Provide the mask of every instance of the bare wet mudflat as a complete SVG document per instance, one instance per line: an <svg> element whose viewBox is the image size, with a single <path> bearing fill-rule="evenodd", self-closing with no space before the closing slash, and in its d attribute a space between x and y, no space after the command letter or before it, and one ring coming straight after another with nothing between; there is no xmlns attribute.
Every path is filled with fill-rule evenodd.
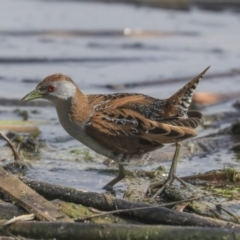
<svg viewBox="0 0 240 240"><path fill-rule="evenodd" d="M40 146L34 155L24 156L34 166L25 174L33 179L94 191L104 191L100 188L114 177L116 167L104 158L90 151L67 135L58 122L55 109L45 101L35 105L20 105L17 101L34 88L41 79L52 73L61 72L70 76L74 79L83 92L91 93L138 92L165 99L209 65L212 65L209 74L229 72L240 68L240 15L231 11L213 12L195 9L185 12L129 6L118 4L105 4L57 1L0 0L0 127L7 125L11 127L22 124L8 121L22 120L23 117L13 110L28 111L30 127L37 127L40 131ZM213 116L205 120L205 127L199 127L200 141L196 138L185 143L182 157L177 170L178 176L183 176L232 166L240 171L239 155L230 149L239 141L239 137L227 135L203 138L229 126L239 118L239 110L233 106L240 94L240 74L231 76L202 79L197 91L227 95L226 100L210 106L201 106L203 114ZM138 166L128 166L130 170L142 169L153 170L162 165L168 169L174 148L170 146L159 150L152 154L151 161ZM186 81L151 85L138 84L156 80L177 79L187 76ZM131 182L130 178L115 187L121 190ZM3 164L10 160L7 154L1 157ZM6 144L1 140L1 146Z"/></svg>

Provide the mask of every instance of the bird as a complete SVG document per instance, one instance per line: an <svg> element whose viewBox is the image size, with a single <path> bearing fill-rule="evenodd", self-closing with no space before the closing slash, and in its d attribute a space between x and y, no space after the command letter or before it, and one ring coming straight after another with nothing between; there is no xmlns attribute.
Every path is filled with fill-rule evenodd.
<svg viewBox="0 0 240 240"><path fill-rule="evenodd" d="M191 138L197 135L197 126L201 123L202 115L199 111L189 111L189 107L192 100L193 93L203 76L209 68L207 68L170 97L166 99L160 99L138 93L89 94L84 94L70 77L60 73L50 75L40 81L36 88L21 99L21 103L39 98L51 101L55 107L60 123L67 133L80 142L96 152L106 157L115 161L119 167L118 175L114 179L104 186L105 190L111 188L125 177L125 171L124 167L132 161L140 159L147 154L157 149L161 148L166 144L175 144L176 148L171 167L167 178L162 187L158 192L159 195L168 184L172 184L175 176L178 158L180 154L181 146L181 142L186 139Z"/></svg>

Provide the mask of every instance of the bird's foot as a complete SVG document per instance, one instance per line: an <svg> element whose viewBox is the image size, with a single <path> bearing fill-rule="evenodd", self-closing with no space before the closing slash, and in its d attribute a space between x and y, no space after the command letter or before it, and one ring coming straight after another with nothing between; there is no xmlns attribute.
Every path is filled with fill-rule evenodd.
<svg viewBox="0 0 240 240"><path fill-rule="evenodd" d="M154 199L158 197L156 196L159 196L165 189L167 185L171 185L174 180L174 176L170 176L166 179L168 180L156 182L149 185L146 195L150 195L153 189L160 187L160 189L158 189L156 193L150 198Z"/></svg>
<svg viewBox="0 0 240 240"><path fill-rule="evenodd" d="M102 188L104 189L108 191L109 191L113 190L113 186L108 184L107 184Z"/></svg>
<svg viewBox="0 0 240 240"><path fill-rule="evenodd" d="M106 194L110 194L111 195L116 196L116 192L112 185L106 184L103 188L105 191L106 189Z"/></svg>
<svg viewBox="0 0 240 240"><path fill-rule="evenodd" d="M111 191L113 190L113 186L120 181L125 177L125 171L123 166L121 165L119 165L119 172L117 177L116 177L104 186L103 189L105 189Z"/></svg>
<svg viewBox="0 0 240 240"><path fill-rule="evenodd" d="M168 177L166 181L161 181L151 184L150 185L148 189L146 194L149 195L152 191L152 189L159 187L161 188L159 189L158 189L156 193L150 198L154 199L158 197L158 196L162 194L167 186L172 184L175 179L179 181L184 187L188 187L186 183L181 179L174 175L172 175Z"/></svg>

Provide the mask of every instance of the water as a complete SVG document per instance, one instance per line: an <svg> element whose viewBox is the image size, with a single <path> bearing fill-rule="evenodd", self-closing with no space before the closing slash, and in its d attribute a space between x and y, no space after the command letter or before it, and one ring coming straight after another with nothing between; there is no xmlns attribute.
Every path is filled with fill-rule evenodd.
<svg viewBox="0 0 240 240"><path fill-rule="evenodd" d="M111 90L104 87L109 84L120 84L132 82L143 82L153 80L196 75L209 65L211 65L209 72L216 73L228 71L234 68L239 68L240 56L240 14L226 11L220 12L212 12L196 9L186 12L139 7L119 4L105 4L59 1L0 0L0 98L10 99L19 99L34 88L41 79L50 74L58 72L70 75L84 93L112 93L116 91L139 92L159 98L167 98L182 86L183 82L156 86L148 86L125 89ZM114 176L107 174L100 174L95 171L85 171L89 168L107 169L100 162L105 159L100 158L99 163L83 162L79 163L75 161L77 157L71 155L67 149L83 148L81 144L71 139L62 143L54 142L54 139L67 136L58 122L55 110L49 106L44 108L38 107L39 114L30 114L30 119L40 120L47 123L39 126L42 138L52 146L51 153L42 153L42 159L35 163L35 170L31 170L28 175L37 179L70 186L100 191L101 187ZM234 94L239 92L239 76L229 78L203 79L197 91L208 91L226 94ZM1 105L0 111L4 111L0 115L1 119L20 118L11 113L16 106L5 106ZM228 103L204 109L204 113L213 112L217 113L222 112L226 108L233 110L232 101ZM185 159L183 163L179 165L178 173L181 175L195 173L195 167L189 168L189 161ZM191 162L197 169L207 170L205 161L194 158ZM211 169L218 168L224 165L224 156L221 161L211 161ZM36 108L22 105L21 109L32 110ZM236 157L227 161L236 164ZM203 135L207 133L203 129L199 134ZM53 155L57 152L62 154Z"/></svg>

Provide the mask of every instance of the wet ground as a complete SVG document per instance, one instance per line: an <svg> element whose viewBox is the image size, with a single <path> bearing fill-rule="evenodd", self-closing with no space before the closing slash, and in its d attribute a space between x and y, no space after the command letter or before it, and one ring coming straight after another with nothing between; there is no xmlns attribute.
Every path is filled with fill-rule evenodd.
<svg viewBox="0 0 240 240"><path fill-rule="evenodd" d="M188 11L177 11L165 10L116 4L105 4L57 1L0 0L0 115L1 121L22 119L12 111L17 108L28 111L30 120L40 121L40 139L47 144L39 156L32 160L34 168L27 172L27 175L35 179L89 190L102 191L101 187L114 177L115 172L103 171L115 168L102 164L104 158L92 152L76 150L86 148L67 135L59 124L54 108L49 104L43 107L39 106L17 106L18 102L13 101L21 98L35 87L38 82L47 75L57 72L61 72L72 77L84 93L140 92L159 98L166 98L172 94L185 83L181 81L171 84L164 84L123 88L124 83L141 83L155 80L179 78L186 76L195 76L210 64L209 73L222 73L235 69L239 70L240 56L240 15L230 11L214 12L195 9ZM180 176L222 168L230 165L240 169L238 156L229 150L234 141L224 138L223 143L219 138L217 145L213 139L201 140L208 146L214 145L217 150L212 150L208 156L198 155L190 158L190 153L183 156L176 172ZM238 95L240 91L240 75L208 79L203 79L197 90L230 95ZM231 99L220 104L202 109L204 114L219 114L223 112L237 112L232 105L237 99ZM153 154L153 163L140 167L146 169L154 169L159 165L158 156L163 159L160 163L168 168L171 161L162 161L171 159L163 149ZM237 117L237 115L228 121L223 121L214 128L207 129L200 128L199 136L203 137L220 129L229 126ZM108 85L114 85L116 89L108 89ZM167 148L166 152L171 152L175 148ZM124 183L119 183L120 189Z"/></svg>

